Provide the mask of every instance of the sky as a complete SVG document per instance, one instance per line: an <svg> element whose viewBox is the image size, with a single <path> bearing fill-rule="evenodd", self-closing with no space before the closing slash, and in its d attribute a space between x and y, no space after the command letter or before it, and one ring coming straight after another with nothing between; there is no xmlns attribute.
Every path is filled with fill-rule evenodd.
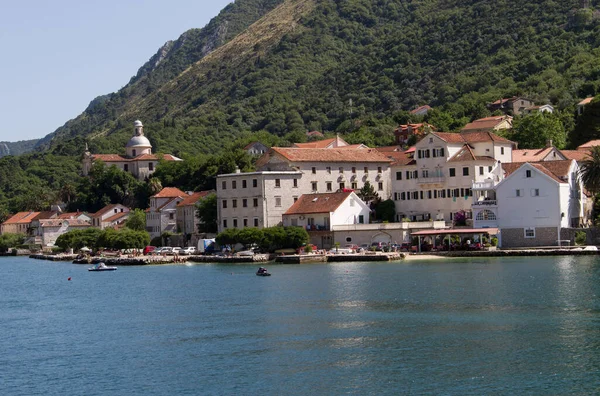
<svg viewBox="0 0 600 396"><path fill-rule="evenodd" d="M105 0L101 1L67 0L0 0L0 141L15 141L42 138L85 110L91 100L98 96L117 91L122 88L144 63L168 40L175 40L189 28L202 28L232 0L177 0L165 1Z"/></svg>

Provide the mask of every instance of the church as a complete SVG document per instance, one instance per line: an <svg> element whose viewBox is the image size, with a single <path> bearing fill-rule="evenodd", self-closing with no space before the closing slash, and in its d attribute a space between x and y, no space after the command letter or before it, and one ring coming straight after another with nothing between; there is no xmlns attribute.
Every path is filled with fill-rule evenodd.
<svg viewBox="0 0 600 396"><path fill-rule="evenodd" d="M159 160L160 159L168 161L182 161L181 159L169 154L158 156L152 153L152 146L150 142L144 135L142 122L137 119L134 123L134 135L129 141L126 146L126 155L124 156L117 154L91 154L87 148L84 154L82 162L83 175L87 176L91 169L93 162L98 160L102 161L108 166L114 165L118 168L130 173L139 180L144 180L152 175L155 170Z"/></svg>

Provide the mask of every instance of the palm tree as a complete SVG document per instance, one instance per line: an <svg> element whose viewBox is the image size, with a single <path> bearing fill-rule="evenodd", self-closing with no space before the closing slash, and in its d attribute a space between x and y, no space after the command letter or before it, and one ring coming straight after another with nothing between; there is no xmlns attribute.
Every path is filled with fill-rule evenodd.
<svg viewBox="0 0 600 396"><path fill-rule="evenodd" d="M590 152L589 156L586 160L582 161L580 168L580 173L581 179L586 189L595 195L596 193L600 192L600 146L593 146Z"/></svg>

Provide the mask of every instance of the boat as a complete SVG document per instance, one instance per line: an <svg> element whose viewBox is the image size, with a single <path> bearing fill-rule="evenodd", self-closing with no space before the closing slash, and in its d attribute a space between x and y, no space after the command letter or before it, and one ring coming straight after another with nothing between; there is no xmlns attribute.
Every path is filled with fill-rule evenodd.
<svg viewBox="0 0 600 396"><path fill-rule="evenodd" d="M87 269L89 270L87 271L112 271L117 270L117 267L111 266L106 266L105 263L101 262L99 262L92 267Z"/></svg>
<svg viewBox="0 0 600 396"><path fill-rule="evenodd" d="M267 268L260 267L256 273L257 276L271 276L271 274L265 269Z"/></svg>

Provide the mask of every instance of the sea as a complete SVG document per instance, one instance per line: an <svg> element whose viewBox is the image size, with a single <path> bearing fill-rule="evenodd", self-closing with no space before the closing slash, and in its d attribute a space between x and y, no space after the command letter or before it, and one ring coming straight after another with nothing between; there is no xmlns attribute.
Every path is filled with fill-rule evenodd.
<svg viewBox="0 0 600 396"><path fill-rule="evenodd" d="M500 395L600 395L600 257L564 256L411 261L392 263L353 263L286 265L268 265L272 277L256 277L257 265L196 264L122 267L112 272L87 272L88 266L10 257L0 259L0 395Z"/></svg>

